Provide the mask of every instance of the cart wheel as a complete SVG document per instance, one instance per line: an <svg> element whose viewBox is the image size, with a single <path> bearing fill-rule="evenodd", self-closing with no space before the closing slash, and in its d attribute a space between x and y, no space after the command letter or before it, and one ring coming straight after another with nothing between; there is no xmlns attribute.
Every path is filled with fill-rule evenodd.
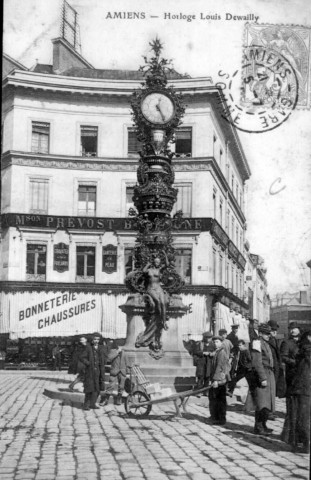
<svg viewBox="0 0 311 480"><path fill-rule="evenodd" d="M147 405L139 406L139 404L148 401L150 401L150 397L145 393L141 391L136 391L129 395L128 396L125 401L125 407L127 414L134 417L137 416L148 416L152 408L152 405Z"/></svg>

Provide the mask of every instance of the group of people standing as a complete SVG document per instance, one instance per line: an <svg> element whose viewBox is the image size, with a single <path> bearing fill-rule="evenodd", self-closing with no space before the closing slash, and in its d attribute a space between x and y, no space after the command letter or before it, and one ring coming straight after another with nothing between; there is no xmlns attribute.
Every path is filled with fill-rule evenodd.
<svg viewBox="0 0 311 480"><path fill-rule="evenodd" d="M295 452L301 443L303 451L307 452L309 448L310 422L310 374L311 332L306 332L302 336L298 325L294 322L289 323L289 338L281 340L277 338L277 331L279 327L273 320L259 325L251 321L249 330L250 342L248 346L238 335L238 325L232 325L230 334L224 329L219 330L218 335L213 336L211 332L204 332L202 342L197 343L192 351L196 368L197 388L209 387L205 393L209 398L210 420L213 424L225 425L226 421L226 397L231 396L238 381L245 377L249 386L249 391L245 406L247 411L255 410L255 418L254 433L261 435L270 435L273 430L267 426L267 421L275 419L275 397L286 398L286 416L281 438L292 446Z"/></svg>
<svg viewBox="0 0 311 480"><path fill-rule="evenodd" d="M125 353L115 340L111 343L104 341L99 333L93 333L90 344L85 336L81 336L79 340L79 344L73 353L69 368L69 373L77 374L76 378L69 386L69 390L73 391L75 385L79 382L83 382L85 397L83 406L84 410L97 409L107 404L110 396L116 387L118 391L117 400L117 404L121 404L126 376L126 357ZM106 364L110 362L110 372L109 383L105 389L105 376ZM97 403L101 392L105 392L100 396L100 404Z"/></svg>

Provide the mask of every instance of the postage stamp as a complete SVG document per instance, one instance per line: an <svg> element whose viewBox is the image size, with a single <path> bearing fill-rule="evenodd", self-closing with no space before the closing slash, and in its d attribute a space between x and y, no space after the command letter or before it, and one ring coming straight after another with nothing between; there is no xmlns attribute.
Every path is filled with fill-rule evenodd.
<svg viewBox="0 0 311 480"><path fill-rule="evenodd" d="M231 75L223 72L219 72L220 81L216 85L219 89L219 107L222 117L238 129L250 133L260 133L275 129L287 120L296 107L298 99L299 83L295 69L285 57L274 49L260 45L253 45L244 47L241 71L237 70Z"/></svg>
<svg viewBox="0 0 311 480"><path fill-rule="evenodd" d="M294 70L296 74L299 87L297 104L296 108L310 108L311 102L311 27L301 26L247 23L245 26L244 37L244 45L250 47L255 45L264 47L268 49L272 49L287 59Z"/></svg>

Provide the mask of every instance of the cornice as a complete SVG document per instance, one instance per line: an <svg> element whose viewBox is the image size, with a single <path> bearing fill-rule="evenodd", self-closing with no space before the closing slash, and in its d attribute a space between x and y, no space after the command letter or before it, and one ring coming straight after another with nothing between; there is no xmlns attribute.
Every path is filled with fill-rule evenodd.
<svg viewBox="0 0 311 480"><path fill-rule="evenodd" d="M93 294L97 293L114 294L130 294L130 293L124 284L91 284L87 283L83 284L71 283L41 282L6 281L0 281L0 292L15 294L21 292L72 292L90 293ZM222 286L212 285L185 285L180 293L187 294L211 295L215 296L216 301L221 301L226 297L243 308L247 310L249 306Z"/></svg>
<svg viewBox="0 0 311 480"><path fill-rule="evenodd" d="M129 158L111 157L106 158L100 157L88 157L45 154L35 154L28 152L8 151L3 154L1 164L1 169L5 169L12 165L26 166L44 168L50 168L80 170L113 171L136 171L138 163L138 159Z"/></svg>
<svg viewBox="0 0 311 480"><path fill-rule="evenodd" d="M74 77L54 74L45 74L19 70L15 70L3 80L3 88L9 86L54 91L95 94L101 95L106 94L119 94L131 96L134 90L141 88L141 80L127 80ZM207 92L210 89L212 82L210 77L200 77L202 78L180 79L175 79L167 83L178 91L191 94Z"/></svg>

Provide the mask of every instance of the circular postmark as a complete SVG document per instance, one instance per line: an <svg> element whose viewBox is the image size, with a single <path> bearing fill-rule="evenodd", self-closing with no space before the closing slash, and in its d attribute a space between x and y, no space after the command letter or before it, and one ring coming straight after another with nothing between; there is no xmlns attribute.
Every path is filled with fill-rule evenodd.
<svg viewBox="0 0 311 480"><path fill-rule="evenodd" d="M219 100L219 107L222 117L236 128L242 131L250 133L260 133L275 129L287 120L296 106L298 99L298 82L295 70L284 56L269 47L252 45L244 49L243 55L242 68L239 76L239 69L230 75L221 71L219 73L220 80L216 85L220 91ZM241 77L241 84L237 81Z"/></svg>

